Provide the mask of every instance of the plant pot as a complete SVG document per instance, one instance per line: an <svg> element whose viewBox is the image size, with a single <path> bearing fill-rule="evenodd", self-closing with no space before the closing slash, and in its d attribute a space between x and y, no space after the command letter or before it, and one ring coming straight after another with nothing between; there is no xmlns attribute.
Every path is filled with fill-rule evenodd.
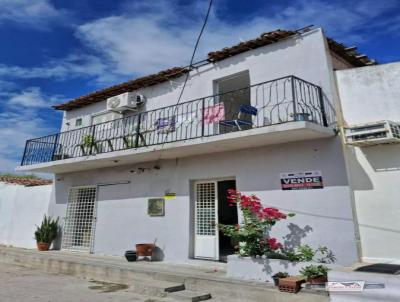
<svg viewBox="0 0 400 302"><path fill-rule="evenodd" d="M323 276L323 277L314 278L310 279L307 279L307 282L310 284L322 284L326 282L327 282L327 277Z"/></svg>
<svg viewBox="0 0 400 302"><path fill-rule="evenodd" d="M155 247L155 245L154 244L144 243L142 244L136 244L136 250L137 256L152 256L153 251Z"/></svg>
<svg viewBox="0 0 400 302"><path fill-rule="evenodd" d="M130 250L132 251L126 251L125 254L125 258L126 258L128 262L133 262L137 260L137 255L136 251Z"/></svg>
<svg viewBox="0 0 400 302"><path fill-rule="evenodd" d="M305 280L301 278L297 277L289 277L285 278L280 278L279 281L279 290L283 292L294 293L295 293L299 292L301 288L301 284L305 282Z"/></svg>
<svg viewBox="0 0 400 302"><path fill-rule="evenodd" d="M48 251L50 247L51 244L49 243L37 242L37 247L39 251Z"/></svg>
<svg viewBox="0 0 400 302"><path fill-rule="evenodd" d="M292 115L294 116L293 117L295 121L310 121L310 114L308 113L296 113Z"/></svg>

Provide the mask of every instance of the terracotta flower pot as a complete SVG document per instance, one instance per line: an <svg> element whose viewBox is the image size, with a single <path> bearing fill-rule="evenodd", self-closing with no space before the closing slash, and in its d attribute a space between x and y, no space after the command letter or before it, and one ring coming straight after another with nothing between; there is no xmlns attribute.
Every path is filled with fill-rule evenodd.
<svg viewBox="0 0 400 302"><path fill-rule="evenodd" d="M323 276L324 277L320 277L311 279L307 279L307 282L310 284L321 284L327 282L327 277Z"/></svg>
<svg viewBox="0 0 400 302"><path fill-rule="evenodd" d="M301 289L301 284L305 282L306 281L302 278L294 276L290 277L284 278L279 278L279 290L283 292L294 293L296 293L300 291Z"/></svg>
<svg viewBox="0 0 400 302"><path fill-rule="evenodd" d="M48 251L50 247L50 243L37 242L37 247L39 251Z"/></svg>
<svg viewBox="0 0 400 302"><path fill-rule="evenodd" d="M136 244L136 250L137 256L152 256L153 251L155 247L155 245L154 244L144 243L142 244Z"/></svg>

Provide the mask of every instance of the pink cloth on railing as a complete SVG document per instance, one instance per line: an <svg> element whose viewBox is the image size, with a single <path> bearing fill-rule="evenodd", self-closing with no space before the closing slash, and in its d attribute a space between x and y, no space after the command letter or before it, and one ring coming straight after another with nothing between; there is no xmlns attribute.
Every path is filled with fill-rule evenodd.
<svg viewBox="0 0 400 302"><path fill-rule="evenodd" d="M203 117L205 123L207 124L216 123L221 121L225 119L225 110L224 103L218 103L218 104L204 108Z"/></svg>

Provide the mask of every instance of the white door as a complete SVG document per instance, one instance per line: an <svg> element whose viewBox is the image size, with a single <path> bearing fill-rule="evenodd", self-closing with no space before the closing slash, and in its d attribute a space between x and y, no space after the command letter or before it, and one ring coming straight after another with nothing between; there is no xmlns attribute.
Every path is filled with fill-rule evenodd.
<svg viewBox="0 0 400 302"><path fill-rule="evenodd" d="M203 181L201 182L196 182L195 187L195 250L194 254L195 258L219 260L218 217L218 202L217 181Z"/></svg>
<svg viewBox="0 0 400 302"><path fill-rule="evenodd" d="M96 194L97 190L96 186L89 186L85 187L72 187L69 192L67 208L64 227L63 226L62 248L64 250L88 252L92 252L94 236L94 232L96 217Z"/></svg>

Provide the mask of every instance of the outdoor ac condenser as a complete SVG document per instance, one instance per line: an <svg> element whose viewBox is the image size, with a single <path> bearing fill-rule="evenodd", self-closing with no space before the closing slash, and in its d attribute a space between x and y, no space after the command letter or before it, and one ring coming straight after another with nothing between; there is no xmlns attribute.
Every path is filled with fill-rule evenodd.
<svg viewBox="0 0 400 302"><path fill-rule="evenodd" d="M349 145L364 146L374 145L381 144L385 144L400 143L400 124L390 121L386 120L384 121L380 121L343 127L342 129L344 142Z"/></svg>
<svg viewBox="0 0 400 302"><path fill-rule="evenodd" d="M131 92L127 92L122 94L108 98L107 101L107 110L120 112L128 110L137 110L145 101L145 97L142 95Z"/></svg>

